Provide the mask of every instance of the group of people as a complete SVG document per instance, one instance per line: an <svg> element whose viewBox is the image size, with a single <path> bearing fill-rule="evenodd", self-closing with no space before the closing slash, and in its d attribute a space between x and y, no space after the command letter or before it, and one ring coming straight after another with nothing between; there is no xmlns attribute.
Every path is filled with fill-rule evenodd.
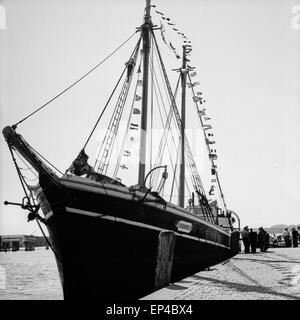
<svg viewBox="0 0 300 320"><path fill-rule="evenodd" d="M259 248L261 252L265 252L269 248L270 238L269 233L265 231L261 226L257 233L247 226L245 226L241 234L245 250L244 252L247 253L254 253L256 252L256 248ZM289 228L285 228L282 236L285 243L285 247L291 247L293 244L293 247L298 247L298 242L300 242L300 226L298 226L298 232L293 226L290 233L288 229Z"/></svg>
<svg viewBox="0 0 300 320"><path fill-rule="evenodd" d="M289 232L288 228L285 228L283 233L282 235L285 243L285 247L291 247L293 244L293 247L298 247L298 240L300 243L300 226L297 227L298 231L293 227L292 229L291 227L291 232Z"/></svg>
<svg viewBox="0 0 300 320"><path fill-rule="evenodd" d="M256 248L258 247L259 248L261 252L266 252L269 247L269 239L270 237L268 233L261 227L259 229L258 233L251 228L249 230L249 226L245 226L242 232L241 231L242 239L245 249L245 253L250 253L250 249L251 249L251 253L256 253Z"/></svg>

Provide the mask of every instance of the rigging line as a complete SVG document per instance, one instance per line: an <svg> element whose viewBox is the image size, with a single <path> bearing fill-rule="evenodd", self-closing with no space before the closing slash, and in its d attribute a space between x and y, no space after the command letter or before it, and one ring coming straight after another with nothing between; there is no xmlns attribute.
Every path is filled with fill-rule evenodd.
<svg viewBox="0 0 300 320"><path fill-rule="evenodd" d="M191 197L191 193L188 183L186 176L185 178L185 184L187 188L187 191L189 195L189 197ZM191 182L192 184L192 181Z"/></svg>
<svg viewBox="0 0 300 320"><path fill-rule="evenodd" d="M221 186L220 181L218 176L218 172L216 171L215 170L216 174L216 177L218 185L219 192L222 199L225 211L227 212L227 208L223 192Z"/></svg>
<svg viewBox="0 0 300 320"><path fill-rule="evenodd" d="M12 126L14 129L21 123L26 120L45 107L62 95L86 77L97 68L113 55L116 52L132 38L138 31L138 30L133 34L125 41L120 45L111 53L101 61L95 66L82 76L70 85L69 86L54 97L41 106L24 118Z"/></svg>
<svg viewBox="0 0 300 320"><path fill-rule="evenodd" d="M167 113L165 106L164 100L162 96L162 92L161 92L159 83L157 77L155 70L154 72L155 80L156 82L159 94L163 107L164 112L167 119L167 122L164 128L164 131L163 136L166 136L165 140L167 137L166 131L171 129L170 128L172 120L172 118L176 126L176 124L175 120L173 118L172 106L170 104L170 108L168 116ZM160 153L161 155L162 141L163 137L161 139L161 143L159 147L159 150L156 157L155 161L156 165L157 163L161 163L161 160L158 160L161 158ZM156 184L158 177L158 172L155 172L154 175L155 184ZM171 132L172 138L174 145L175 147L176 145L172 131ZM156 89L155 88L155 93L157 101L158 103L158 98ZM161 71L160 69L161 78L164 79L162 75ZM167 97L168 95L166 88L165 87L166 93ZM157 57L157 61L159 65L159 61ZM177 84L177 89L178 87L179 81ZM156 54L156 58L157 56L157 52L155 52Z"/></svg>
<svg viewBox="0 0 300 320"><path fill-rule="evenodd" d="M35 220L37 223L48 245L51 249L54 254L59 261L62 262L62 260L60 256L54 248L53 246L50 242L45 234L37 217L36 216ZM34 198L32 191L29 187L25 180L24 182L28 189L32 199L33 205L36 206ZM27 193L25 193L28 199L29 199Z"/></svg>
<svg viewBox="0 0 300 320"><path fill-rule="evenodd" d="M179 155L179 151L180 149L178 146L177 151L176 157L175 168L174 173L172 181L171 191L169 203L170 201L171 203L173 196L174 183L176 179L177 166L178 168L177 164ZM180 143L179 141L178 144Z"/></svg>
<svg viewBox="0 0 300 320"><path fill-rule="evenodd" d="M160 89L160 85L159 87L157 77L155 72L155 77L161 100L162 100L165 116L168 118L164 103L162 96L161 90ZM169 128L170 128L172 120L174 121L176 127L176 123L174 118L173 117L172 106L170 102L170 106L169 115L171 115L171 118L169 124ZM166 95L168 96L168 94L165 82L164 83L164 87ZM176 145L172 131L171 132L172 138L174 145L175 147ZM179 80L178 80L175 92L177 93L179 82ZM161 69L159 69L160 71L161 78L164 79ZM158 64L160 64L159 60L157 56L157 52L154 53L156 53L156 57L158 62ZM159 161L157 155L156 161Z"/></svg>
<svg viewBox="0 0 300 320"><path fill-rule="evenodd" d="M195 92L194 88L191 84L192 84L192 80L190 75L188 72L188 76L189 84L191 85L191 89L193 96L195 96ZM195 101L196 108L197 110L197 114L199 114L198 111L200 111L199 108L198 103L199 102ZM200 120L201 126L203 126L203 122L201 116L197 118L201 119ZM204 137L207 138L206 133L203 129Z"/></svg>
<svg viewBox="0 0 300 320"><path fill-rule="evenodd" d="M108 126L106 130L106 133L103 138L102 143L96 158L94 166L97 171L100 170L101 163L102 161L98 159L101 159L101 155L106 142L107 142L107 138L108 132L112 131L111 130L110 128L114 120L115 114L117 109L118 109L120 98L120 96L124 91L126 87L126 78L121 89L121 92L118 99L114 109L112 113L112 117L111 118ZM99 165L97 169L96 168L96 166L99 161ZM102 116L101 114L100 118ZM104 110L106 107L105 105L105 107ZM103 168L104 170L104 167Z"/></svg>
<svg viewBox="0 0 300 320"><path fill-rule="evenodd" d="M171 116L173 116L173 109L171 105L170 108L169 113L167 116L167 112L165 107L157 77L155 71L154 72L155 78L162 102L165 115L168 119L166 124L164 127L164 131L156 158L155 163L157 165L162 163L162 147L164 150L163 143L164 145L166 144L162 142L162 138L167 139L166 129L167 130L168 129L171 133L171 135L174 146L176 146L176 145L172 130L170 130L170 126L173 118L174 123L176 124L175 119ZM153 176L154 186L157 182L159 174L158 171L154 172ZM174 97L176 97L179 85L180 80L180 76L179 75L175 90ZM187 187L187 191L191 197L191 194L187 179L186 177L185 179L185 183ZM156 89L154 87L155 91L155 95L158 103L158 98ZM159 107L161 120L163 125L162 115ZM177 189L178 189L178 184L176 178L175 181ZM170 155L170 149L168 143L167 144L168 150ZM172 166L173 171L174 171L174 167ZM160 107L159 102L158 105Z"/></svg>
<svg viewBox="0 0 300 320"><path fill-rule="evenodd" d="M173 194L172 197L179 197L179 195ZM169 194L165 194L166 197L169 197L171 195ZM188 195L183 196L186 198L187 198L191 197ZM170 202L170 201L169 200L169 202Z"/></svg>
<svg viewBox="0 0 300 320"><path fill-rule="evenodd" d="M14 163L20 180L22 187L26 197L30 203L30 199L26 190L25 185L26 185L31 195L32 200L34 205L35 205L34 197L33 196L32 192L28 186L24 178L21 174L16 160L14 156L12 150L12 148L9 144L9 149ZM61 262L62 262L61 258L51 244L41 228L41 227L37 218L35 220L37 221L43 234L49 246L55 255L57 259Z"/></svg>
<svg viewBox="0 0 300 320"><path fill-rule="evenodd" d="M127 68L126 65L120 77L117 82L117 83L112 92L105 106L97 120L87 140L84 145L82 150L84 150L94 132L97 126L105 111L109 103L117 88ZM141 40L141 36L137 43L131 55L131 57L132 57L136 49L139 45Z"/></svg>
<svg viewBox="0 0 300 320"><path fill-rule="evenodd" d="M155 165L157 165L161 164L163 153L166 143L167 143L168 133L170 129L170 125L169 127L170 122L170 118L172 115L170 111L169 114L166 120L165 126L163 120L161 111L160 104L158 104L159 109L158 109L160 114L161 122L164 127L163 135L162 135L158 151L155 161ZM156 90L155 88L155 93L157 96ZM158 175L157 173L156 175Z"/></svg>
<svg viewBox="0 0 300 320"><path fill-rule="evenodd" d="M161 137L159 146L156 157L154 163L155 166L159 164L161 164L162 160L162 147L164 143L165 139L166 125L164 127L164 131L162 137ZM153 178L151 179L151 183L152 181L154 185L156 185L159 174L159 173L160 172L156 171L154 172L153 173ZM162 124L163 124L163 122L161 114L160 115ZM155 91L155 95L157 95L156 92L156 88ZM160 106L159 102L158 104L158 108ZM168 124L168 119L170 118L167 118L167 122ZM159 108L160 113L161 113L160 109Z"/></svg>
<svg viewBox="0 0 300 320"><path fill-rule="evenodd" d="M156 160L155 164L157 165L162 163L162 154L165 147L167 145L168 150L173 171L176 171L176 167L177 159L175 163L175 169L172 161L170 149L169 145L167 141L167 137L166 132L167 130L171 132L171 136L174 144L174 146L176 146L174 137L172 131L170 130L170 126L172 118L173 112L172 106L170 106L170 110L168 116L164 105L163 99L162 101L165 115L167 117L167 121L164 127L164 133L162 139L161 137L161 142L162 142L163 137L165 141L163 144L165 145L160 144L160 146ZM159 170L156 170L156 176L154 172L154 176L153 181L154 181L153 185L155 185L157 182L159 174L158 173ZM188 193L191 198L191 194L187 179L185 176L185 183L187 187L187 191ZM176 97L179 85L180 80L180 76L179 76L176 87L175 92L175 97ZM160 117L162 123L163 125L163 120L161 110L159 102L158 104ZM156 86L154 86L155 95L158 103L158 97L156 89ZM156 74L154 69L155 81L156 79L158 90L159 86ZM178 191L178 184L176 179L175 177L175 181L177 189ZM160 94L161 99L162 99L161 95L161 91Z"/></svg>
<svg viewBox="0 0 300 320"><path fill-rule="evenodd" d="M214 169L216 174L215 174L218 186L219 191L224 207L225 211L227 211L227 208L223 192L222 191L221 185L220 182L218 175L218 173L216 169L216 166L213 159L211 159L212 166ZM190 74L188 72L188 77L190 85L192 82ZM195 96L195 91L193 86L191 86L191 88L193 96ZM199 109L198 102L195 102L197 110L198 115L199 113L198 114ZM200 119L201 126L203 126L203 122L201 116L197 117ZM208 138L205 131L203 130L204 136L206 140ZM211 151L208 149L210 149L208 145L207 144L208 151Z"/></svg>
<svg viewBox="0 0 300 320"><path fill-rule="evenodd" d="M161 68L160 59L159 60L157 49L158 51L157 44L158 43L154 43L156 44L156 51L155 51L157 62L160 67L159 70L161 78L164 79L164 76ZM165 93L168 98L169 95L166 83L167 82L163 81L164 87ZM163 102L162 94L160 88L160 86L158 86L159 90L160 96ZM177 93L179 82L178 82L176 86L176 95ZM172 103L170 98L169 104L171 108L172 107ZM174 122L176 125L176 122L174 118ZM156 80L158 84L157 76L156 79ZM155 40L154 36L153 34L153 37Z"/></svg>
<svg viewBox="0 0 300 320"><path fill-rule="evenodd" d="M39 228L43 235L48 245L51 249L54 254L58 260L62 263L62 261L60 257L54 248L45 234L43 229L42 228L42 227L38 219L37 218L35 219L39 227Z"/></svg>
<svg viewBox="0 0 300 320"><path fill-rule="evenodd" d="M38 180L38 178L30 179L22 175L22 176L24 179L24 180L32 182L36 181L35 182L39 181Z"/></svg>
<svg viewBox="0 0 300 320"><path fill-rule="evenodd" d="M96 167L96 164L99 163L98 168L96 169L98 173L106 174L108 169L114 146L116 140L116 136L126 103L132 80L135 68L135 66L139 50L140 40L138 44L130 57L129 62L131 59L134 64L133 65L131 70L128 74L120 91L115 107L112 114L100 149L97 156L94 167ZM127 70L129 67L126 62Z"/></svg>
<svg viewBox="0 0 300 320"><path fill-rule="evenodd" d="M48 245L51 249L54 254L58 260L62 263L62 260L60 256L54 248L53 246L50 242L45 234L37 217L36 216L35 220L37 223ZM28 186L29 185L25 182L26 185L30 193L34 206L36 206L32 191L31 190ZM27 193L26 194L27 196Z"/></svg>
<svg viewBox="0 0 300 320"><path fill-rule="evenodd" d="M117 158L117 163L114 171L113 178L116 178L119 168L123 154L125 146L126 140L127 139L130 126L133 113L134 106L137 89L138 85L138 81L140 77L140 73L138 73L137 80L133 97L132 106L131 104L130 114L127 123L126 129L122 143L118 159ZM142 54L140 57L140 61L138 69L140 68L142 60Z"/></svg>
<svg viewBox="0 0 300 320"><path fill-rule="evenodd" d="M28 165L22 158L17 151L18 150L15 150L16 154L18 157L23 163L27 168L28 169L23 169L19 167L21 170L30 170L33 174L34 175L38 178L38 176L31 167L28 166Z"/></svg>
<svg viewBox="0 0 300 320"><path fill-rule="evenodd" d="M162 162L163 149L161 151L162 145L162 144L166 145L165 144L167 141L165 137L165 134L163 134L162 138L161 139L160 147L158 152L158 156L160 153L159 160L157 159L158 157L157 155L155 164L161 164ZM158 178L158 171L160 172L160 170L158 170L157 169L156 173L151 181L152 182L153 180L153 184L154 186L157 182ZM158 102L158 108L162 125L164 125L164 121L163 120L160 105ZM174 166L172 160L171 153L168 145L167 143L169 153L170 161L173 170L174 170ZM164 127L164 133L165 133L168 126L169 121L169 117L167 120L167 122ZM157 99L157 95L156 88L154 87L156 99ZM162 141L164 140L165 142L163 143Z"/></svg>
<svg viewBox="0 0 300 320"><path fill-rule="evenodd" d="M172 132L170 128L172 120L173 112L171 105L168 116L167 114L162 97L161 96L161 91L160 93L160 97L161 97L163 104L165 116L168 118L164 127L164 134L162 138L163 139L164 137L165 141L166 141L168 137L168 134L169 130L171 132L172 140L174 144L174 146L176 146L174 137ZM162 159L161 160L162 153L164 148L162 144L160 144L160 146L156 159L156 163L161 163ZM160 89L156 75L155 73L155 78L157 83L158 89ZM177 92L179 81L177 83L176 92ZM157 100L158 99L156 90L155 92ZM160 108L159 109L161 118L162 119ZM163 125L163 121L161 120L162 122ZM173 170L175 169L173 168L172 168ZM169 145L168 148L169 150ZM156 179L157 181L157 176Z"/></svg>
<svg viewBox="0 0 300 320"><path fill-rule="evenodd" d="M119 109L120 115L119 113L119 118L117 122L116 126L114 130L114 134L111 141L109 142L107 136L106 137L106 146L110 143L110 144L107 157L108 157L108 159L104 158L104 160L103 167L102 174L107 174L108 167L113 151L114 145L116 140L116 136L122 116L123 116L124 109L126 102L127 97L131 82L132 77L130 80L130 84L128 85L126 84L127 80L125 80L125 82L120 94L118 101L113 113L112 116L114 116L118 115L118 109L119 105L118 104L121 104L121 109ZM101 163L100 163L97 171L101 170ZM112 119L111 124L110 122L109 127L114 123L112 122L116 119ZM121 94L124 98L124 101L121 100ZM125 97L122 95L125 94ZM105 149L102 151L105 152Z"/></svg>
<svg viewBox="0 0 300 320"><path fill-rule="evenodd" d="M160 160L155 163L160 165L162 164L163 156L163 152L165 148L166 144L167 145L170 161L172 168L173 172L175 169L174 170L174 165L173 163L171 154L169 146L167 142L167 136L164 140L164 146L161 148L163 148L160 153L161 154L160 159ZM162 124L163 124L163 121L161 111L159 106L159 111ZM158 173L157 175L153 177L156 179L152 179L155 181L155 185L156 184L158 177ZM163 136L161 140L164 138ZM160 173L160 170L156 170L159 171Z"/></svg>
<svg viewBox="0 0 300 320"><path fill-rule="evenodd" d="M167 120L166 118L166 122L165 126L164 123L158 98L156 87L157 86L159 90L159 85L157 79L155 71L153 70L154 71L155 79L157 83L154 87L155 96L157 101L161 122L164 127L164 131L161 139L158 152L155 161L155 165L161 164L162 163L162 159L163 151L167 142L167 134L170 130L170 124L172 116L172 109L170 106L169 114L167 115L162 97L160 96L162 100L162 102ZM156 184L158 179L159 174L158 173L159 170L157 170L153 178L154 184ZM173 141L175 145L174 138L173 140Z"/></svg>
<svg viewBox="0 0 300 320"><path fill-rule="evenodd" d="M132 81L133 75L135 68L132 71L132 76L130 76L129 84L128 85L126 89L125 87L125 93L123 105L121 111L120 109L121 114L115 130L117 131L119 127L120 122L124 113L125 103L126 105L128 95ZM110 150L111 148L110 153L107 162L107 166L105 169L104 173L106 174L106 173L108 169L108 165L110 162L110 161L116 138L116 134L113 138L113 140L111 143ZM135 57L135 61L136 61L139 47L138 47L136 51ZM135 96L134 97L135 99Z"/></svg>
<svg viewBox="0 0 300 320"><path fill-rule="evenodd" d="M152 67L151 74L151 119L150 142L150 170L152 169L153 151L152 153L153 145L153 89L154 85L153 80L153 69L154 71L153 62L153 37L151 37L151 59L150 66ZM150 184L151 186L152 178L152 174L150 177Z"/></svg>
<svg viewBox="0 0 300 320"><path fill-rule="evenodd" d="M163 104L165 114L168 118L167 114L163 100L161 91L159 86L158 83L157 77L155 72L154 71L155 78L161 99ZM171 117L169 125L169 128L173 119L175 125L179 131L178 125L177 127L176 125L176 121L172 116L174 112L173 108L172 107L172 103L170 100L170 109ZM161 64L160 63L160 58L159 60L157 49L158 51L157 45L156 48L156 52L155 50L156 56L156 58L158 63L161 67L159 70L160 70L160 74L162 78L163 80L164 78L161 68L162 68ZM180 80L180 75L179 75L174 94L174 99L176 98ZM187 187L188 193L191 195L190 189L188 185L187 179L185 177L185 182ZM166 86L166 82L164 82L164 86L166 93L167 96L169 96L168 90L167 90ZM156 177L154 172L155 182L155 184L158 178L158 172L156 172ZM172 141L173 139L174 146L176 146L174 138L172 131L171 130ZM157 155L156 159L156 163L161 163L161 160L158 159L159 155ZM189 166L191 176L193 177L193 173L190 167ZM176 181L176 186L177 184L177 179ZM193 184L196 185L196 182Z"/></svg>
<svg viewBox="0 0 300 320"><path fill-rule="evenodd" d="M176 58L179 57L180 57L176 51L176 48L173 49L170 44L172 43L170 42L168 38L167 40L166 37L162 34L166 32L166 30L164 26L165 26L162 22L161 18L160 20L160 24L162 31L163 29L165 30L161 32L161 36L162 40L167 48L168 48L168 52L172 51L173 55L169 54L167 55L174 57L174 54ZM177 34L176 33L176 37L178 37L179 38ZM182 40L181 38L180 40Z"/></svg>
<svg viewBox="0 0 300 320"><path fill-rule="evenodd" d="M175 182L177 190L178 193L178 182L176 178L176 176L178 165L177 166L179 154L180 149L177 146L177 150L175 164L175 168L172 167L172 168L174 172L172 182L170 198L169 202L173 201L172 200L172 197L176 195L173 195L174 187L174 182ZM187 178L186 176L185 178L185 184L187 189L187 193L190 194L184 197L190 197L191 199L191 193ZM180 144L180 142L177 143ZM169 150L169 147L168 148Z"/></svg>
<svg viewBox="0 0 300 320"><path fill-rule="evenodd" d="M164 192L165 182L163 184L161 194L162 192L162 198L164 196Z"/></svg>
<svg viewBox="0 0 300 320"><path fill-rule="evenodd" d="M57 168L45 158L37 151L31 146L27 145L37 154L46 162L61 174L63 175L62 171L61 171Z"/></svg>
<svg viewBox="0 0 300 320"><path fill-rule="evenodd" d="M186 136L185 135L186 145L186 149L185 149L188 154L188 159L192 173L192 177L194 181L194 186L195 190L199 192L198 196L200 201L200 195L205 197L205 190L204 190L200 176L196 167L196 163L195 163L193 155ZM181 121L177 106L168 78L161 56L156 39L154 33L153 35L153 39L154 37L156 49L159 56L159 59L165 80L165 84L166 84L171 102L175 115L178 128L179 130L181 126Z"/></svg>
<svg viewBox="0 0 300 320"><path fill-rule="evenodd" d="M23 190L27 198L29 199L27 193L26 189L24 185L24 182L22 178L23 177L20 171L15 157L14 156L12 149L12 148L9 144L9 149L15 166L17 171L18 176L20 180Z"/></svg>

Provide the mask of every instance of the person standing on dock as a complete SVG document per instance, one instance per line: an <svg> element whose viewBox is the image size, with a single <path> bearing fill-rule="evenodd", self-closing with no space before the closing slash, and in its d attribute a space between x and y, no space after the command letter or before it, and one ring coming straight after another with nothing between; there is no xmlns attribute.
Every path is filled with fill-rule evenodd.
<svg viewBox="0 0 300 320"><path fill-rule="evenodd" d="M262 227L262 229L264 233L264 251L267 251L269 247L269 242L270 236L268 232L266 232Z"/></svg>
<svg viewBox="0 0 300 320"><path fill-rule="evenodd" d="M283 229L286 231L283 232L283 236L285 243L285 247L291 247L291 238L290 234L288 230L288 228Z"/></svg>
<svg viewBox="0 0 300 320"><path fill-rule="evenodd" d="M298 231L294 228L292 228L292 239L293 247L298 247L298 241L299 235Z"/></svg>
<svg viewBox="0 0 300 320"><path fill-rule="evenodd" d="M256 253L257 241L257 232L254 232L252 228L250 228L249 237L250 243L251 253Z"/></svg>
<svg viewBox="0 0 300 320"><path fill-rule="evenodd" d="M260 249L261 252L264 252L265 250L265 245L264 247L265 239L265 235L264 231L262 227L259 228L258 237L258 245Z"/></svg>
<svg viewBox="0 0 300 320"><path fill-rule="evenodd" d="M242 232L242 238L245 249L245 253L249 253L250 252L249 248L250 250L250 242L249 231L248 226L245 226L243 231Z"/></svg>

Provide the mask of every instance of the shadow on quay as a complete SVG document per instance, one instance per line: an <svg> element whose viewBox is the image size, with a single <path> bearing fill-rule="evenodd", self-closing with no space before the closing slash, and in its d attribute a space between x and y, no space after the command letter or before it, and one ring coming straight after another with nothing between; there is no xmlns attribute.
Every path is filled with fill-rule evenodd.
<svg viewBox="0 0 300 320"><path fill-rule="evenodd" d="M247 257L243 258L239 257L238 260L244 260L253 261L265 264L266 263L294 263L299 264L300 262L300 260L281 260L267 259L269 260L265 259L257 259L249 257L245 258Z"/></svg>
<svg viewBox="0 0 300 320"><path fill-rule="evenodd" d="M193 282L186 279L189 279L187 278L179 281L175 284L176 283L172 284L172 283L168 285L168 289L171 290L184 290L188 289ZM216 270L215 268L211 268L208 270L205 271L208 272ZM183 286L186 284L188 286ZM192 275L191 278L193 277Z"/></svg>
<svg viewBox="0 0 300 320"><path fill-rule="evenodd" d="M273 290L269 288L262 286L256 281L247 275L247 279L251 278L250 279L256 284L254 285L250 285L227 281L223 280L213 279L197 275L193 275L192 277L195 278L200 281L201 280L209 281L212 283L222 286L226 286L231 289L233 289L242 293L248 292L252 292L256 293L273 295L275 296L288 298L291 299L295 299L299 300L300 298L299 296L290 294L280 293ZM240 274L245 274L241 269L239 273ZM235 267L235 269L240 269L236 267Z"/></svg>
<svg viewBox="0 0 300 320"><path fill-rule="evenodd" d="M296 258L291 258L293 257L288 256L285 254L280 253L276 252L277 253L272 253L276 256L280 256L278 257L287 259L287 262L292 262L296 261L296 262L300 263L300 260Z"/></svg>
<svg viewBox="0 0 300 320"><path fill-rule="evenodd" d="M185 290L189 288L187 287L176 284L169 284L168 287L168 289L173 290ZM188 281L185 281L185 283L188 283ZM178 282L180 283L183 281Z"/></svg>

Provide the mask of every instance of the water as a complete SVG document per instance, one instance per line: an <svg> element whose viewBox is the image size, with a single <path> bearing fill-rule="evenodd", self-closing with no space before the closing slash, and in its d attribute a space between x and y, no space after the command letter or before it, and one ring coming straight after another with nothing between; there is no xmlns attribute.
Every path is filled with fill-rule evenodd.
<svg viewBox="0 0 300 320"><path fill-rule="evenodd" d="M50 249L46 250L44 246L40 248L37 248L33 251L0 252L0 300L59 300L63 299L63 295L55 259L53 252Z"/></svg>

